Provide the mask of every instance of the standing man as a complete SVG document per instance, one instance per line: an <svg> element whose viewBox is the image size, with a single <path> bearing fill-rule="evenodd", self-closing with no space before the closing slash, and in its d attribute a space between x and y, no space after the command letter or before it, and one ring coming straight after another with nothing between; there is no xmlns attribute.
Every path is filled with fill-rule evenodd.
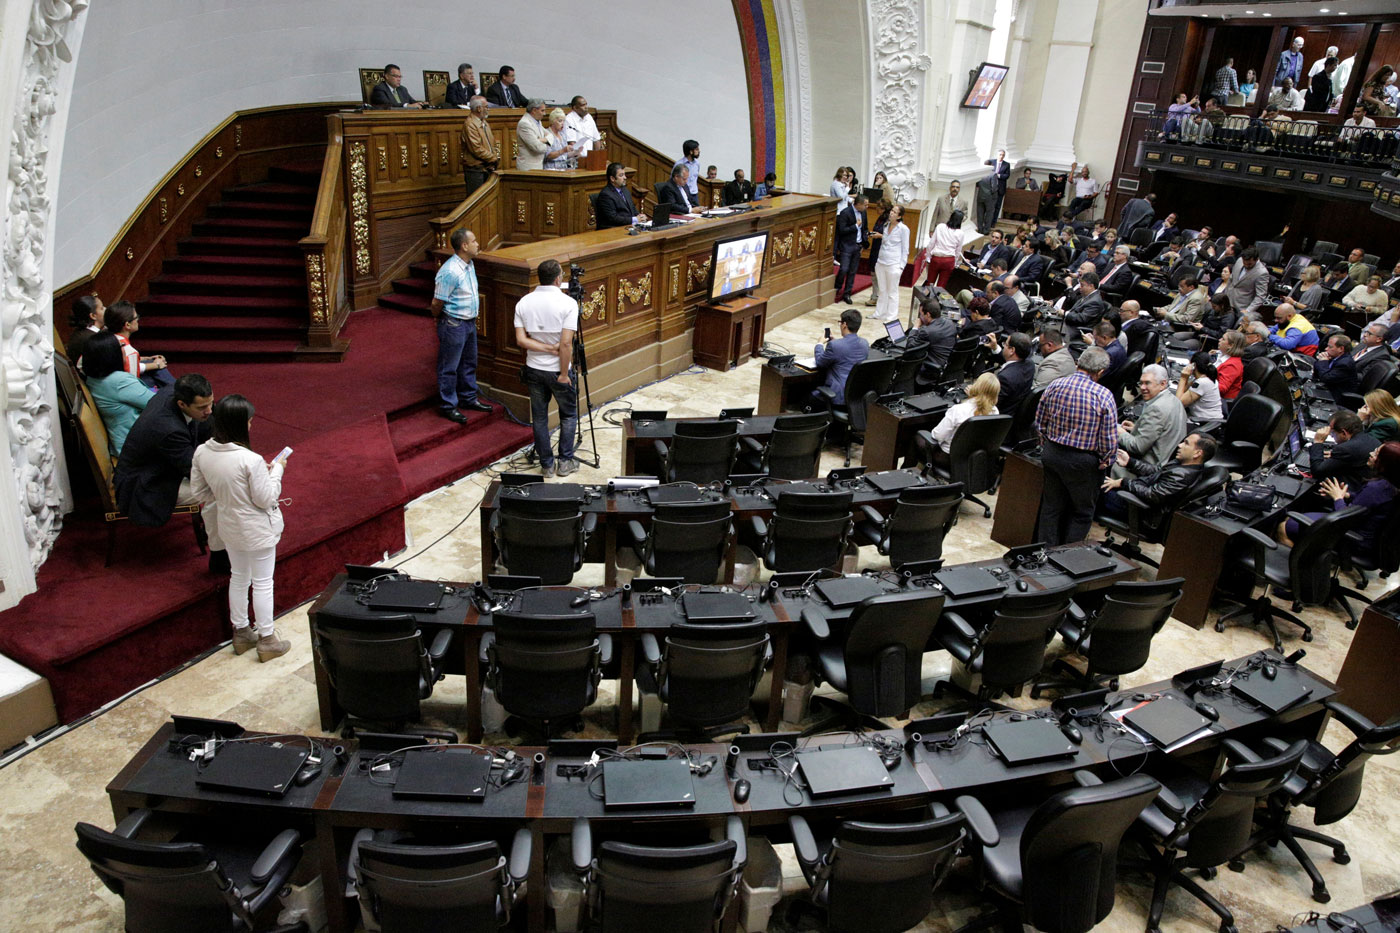
<svg viewBox="0 0 1400 933"><path fill-rule="evenodd" d="M1226 106L1230 95L1239 94L1240 90L1237 72L1233 66L1234 62L1232 57L1226 59L1224 64L1215 74L1212 96L1221 107Z"/></svg>
<svg viewBox="0 0 1400 933"><path fill-rule="evenodd" d="M1282 86L1286 80L1290 81L1296 86L1300 81L1302 76L1303 60L1302 50L1305 43L1303 37L1299 36L1293 39L1290 48L1284 50L1281 54L1272 83L1274 87Z"/></svg>
<svg viewBox="0 0 1400 933"><path fill-rule="evenodd" d="M436 321L439 346L437 369L440 416L463 425L468 419L459 408L487 413L493 408L477 398L477 338L476 321L480 306L478 283L473 261L479 252L479 244L471 230L460 228L452 232L450 240L454 255L444 262L436 276L434 296L430 309Z"/></svg>
<svg viewBox="0 0 1400 933"><path fill-rule="evenodd" d="M562 266L557 260L542 261L537 269L538 286L517 303L514 318L516 342L526 353L526 361L520 372L530 395L535 450L540 459L544 476L566 476L578 470L578 462L573 459L577 419L577 391L571 367L573 339L578 328L578 303L562 290ZM549 403L552 397L559 410L559 435L557 460L550 448Z"/></svg>
<svg viewBox="0 0 1400 933"><path fill-rule="evenodd" d="M997 180L997 198L992 223L995 223L1000 214L1009 178L1010 168L1009 164L1006 160L1006 153L1005 149L999 149L996 158L985 160L985 164L993 167L993 172Z"/></svg>
<svg viewBox="0 0 1400 933"><path fill-rule="evenodd" d="M1232 268L1231 279L1225 289L1226 295L1232 306L1236 311L1242 314L1255 311L1267 302L1269 297L1269 275L1267 267L1259 262L1257 248L1248 246L1243 252Z"/></svg>
<svg viewBox="0 0 1400 933"><path fill-rule="evenodd" d="M934 200L931 211L929 230L934 230L941 223L945 223L955 211L960 211L965 218L971 216L967 199L960 197L960 182L957 178L950 182L948 192Z"/></svg>
<svg viewBox="0 0 1400 933"><path fill-rule="evenodd" d="M648 219L646 215L638 212L627 188L626 169L621 162L611 162L608 166L608 183L596 197L596 229L607 229L617 227L629 226Z"/></svg>
<svg viewBox="0 0 1400 933"><path fill-rule="evenodd" d="M1311 76L1309 86L1305 96L1304 111L1323 113L1327 112L1334 95L1332 80L1338 66L1338 60L1334 57L1330 57L1325 61L1324 68Z"/></svg>
<svg viewBox="0 0 1400 933"><path fill-rule="evenodd" d="M1075 194L1066 213L1066 219L1072 221L1080 213L1092 207L1095 199L1102 190L1098 182L1091 176L1088 164L1081 168L1080 175L1073 180Z"/></svg>
<svg viewBox="0 0 1400 933"><path fill-rule="evenodd" d="M700 150L699 143L691 138L683 142L683 158L675 163L672 168L673 179L676 168L684 166L688 172L687 190L691 204L699 204L698 181L703 171L698 161Z"/></svg>
<svg viewBox="0 0 1400 933"><path fill-rule="evenodd" d="M468 197L486 182L487 178L499 165L500 153L486 120L488 106L484 97L477 95L471 98L468 105L470 111L461 133L461 159L464 173L465 193Z"/></svg>
<svg viewBox="0 0 1400 933"><path fill-rule="evenodd" d="M1053 546L1084 540L1090 528L1104 472L1115 460L1118 447L1117 405L1110 391L1097 383L1108 364L1108 357L1101 348L1087 348L1080 356L1075 373L1050 383L1045 389L1036 412L1035 426L1043 442L1042 454L1044 483L1039 516L1038 538Z"/></svg>
<svg viewBox="0 0 1400 933"><path fill-rule="evenodd" d="M857 196L854 201L839 212L836 223L835 240L835 258L839 267L836 277L836 299L853 305L851 297L861 250L868 246L869 236L865 226L868 200L863 194Z"/></svg>
<svg viewBox="0 0 1400 933"><path fill-rule="evenodd" d="M551 140L542 122L545 111L545 102L540 99L529 99L525 112L519 120L517 126L517 137L519 144L516 157L516 168L522 170L542 170L545 156L551 150Z"/></svg>
<svg viewBox="0 0 1400 933"><path fill-rule="evenodd" d="M1130 199L1124 207L1120 217L1119 236L1124 243L1128 242L1133 232L1140 227L1150 228L1155 218L1155 193L1149 193L1144 196Z"/></svg>
<svg viewBox="0 0 1400 933"><path fill-rule="evenodd" d="M999 210L1003 181L999 178L994 170L978 181L975 186L977 207L976 222L977 228L980 233L986 234L994 227Z"/></svg>
<svg viewBox="0 0 1400 933"><path fill-rule="evenodd" d="M473 66L469 63L461 63L458 69L458 80L448 85L445 99L447 106L469 107L472 98L479 94L475 79Z"/></svg>
<svg viewBox="0 0 1400 933"><path fill-rule="evenodd" d="M581 95L577 95L572 98L569 112L565 118L565 142L580 144L578 155L588 154L601 140L601 133L598 129L593 115L589 112L587 99Z"/></svg>
<svg viewBox="0 0 1400 933"><path fill-rule="evenodd" d="M371 92L370 105L376 107L421 109L423 105L415 100L407 89L402 87L402 72L398 65L390 63L384 67L384 78Z"/></svg>
<svg viewBox="0 0 1400 933"><path fill-rule="evenodd" d="M516 83L515 68L504 64L500 69L498 75L498 81L491 85L486 91L485 96L489 103L503 107L526 107L527 99L523 92Z"/></svg>

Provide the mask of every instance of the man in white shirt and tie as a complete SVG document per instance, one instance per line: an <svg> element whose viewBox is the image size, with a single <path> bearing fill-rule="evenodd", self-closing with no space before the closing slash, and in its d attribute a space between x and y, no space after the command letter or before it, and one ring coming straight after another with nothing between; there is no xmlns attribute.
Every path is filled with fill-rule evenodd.
<svg viewBox="0 0 1400 933"><path fill-rule="evenodd" d="M565 119L565 141L571 143L583 143L578 152L579 156L587 154L601 141L601 134L597 127L595 119L588 109L588 101L581 95L577 95L571 101L570 110Z"/></svg>

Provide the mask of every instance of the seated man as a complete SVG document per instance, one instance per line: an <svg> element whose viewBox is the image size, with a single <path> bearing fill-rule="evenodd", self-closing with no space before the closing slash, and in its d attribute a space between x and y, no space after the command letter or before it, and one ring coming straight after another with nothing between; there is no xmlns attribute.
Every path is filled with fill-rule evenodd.
<svg viewBox="0 0 1400 933"><path fill-rule="evenodd" d="M213 406L213 391L209 381L199 374L189 373L155 394L130 429L118 459L113 478L117 504L134 524L155 527L166 525L177 506L192 505L199 501L191 489L190 472L195 448L211 437L210 417ZM228 568L227 555L217 532L214 505L205 504L202 513L209 542L211 571Z"/></svg>
<svg viewBox="0 0 1400 933"><path fill-rule="evenodd" d="M1246 343L1245 351L1242 358L1244 362L1270 355L1274 348L1270 338L1270 328L1262 322L1254 321L1247 324L1241 324Z"/></svg>
<svg viewBox="0 0 1400 933"><path fill-rule="evenodd" d="M927 355L919 373L922 379L929 382L935 381L941 374L946 365L952 349L958 338L957 325L950 319L943 316L941 303L932 291L924 291L920 297L919 326L908 335L905 341L906 352L921 347L927 348Z"/></svg>
<svg viewBox="0 0 1400 933"><path fill-rule="evenodd" d="M1101 501L1102 511L1108 516L1120 519L1125 518L1128 510L1117 491L1123 489L1157 509L1159 515L1164 515L1176 509L1185 499L1199 478L1205 463L1215 456L1218 443L1208 435L1193 433L1185 438L1176 449L1173 461L1161 467L1132 456L1120 447L1116 459L1117 466L1127 471L1127 476L1116 476L1105 479L1102 488L1106 492Z"/></svg>
<svg viewBox="0 0 1400 933"><path fill-rule="evenodd" d="M1119 446L1133 456L1155 465L1164 465L1169 462L1177 446L1187 434L1187 418L1184 406L1169 387L1169 374L1165 367L1158 364L1149 364L1143 368L1138 387L1140 396L1144 401L1138 421L1122 421L1119 432ZM1114 476L1126 476L1125 467L1115 467Z"/></svg>
<svg viewBox="0 0 1400 933"><path fill-rule="evenodd" d="M1386 324L1379 321L1374 321L1363 329L1360 341L1353 350L1351 355L1356 367L1358 378L1364 378L1367 369L1379 362L1383 362L1391 358L1388 349L1385 345L1385 336L1388 328Z"/></svg>
<svg viewBox="0 0 1400 933"><path fill-rule="evenodd" d="M1108 309L1107 303L1099 290L1099 276L1090 270L1079 275L1079 296L1065 313L1065 324L1079 328L1091 328L1102 320Z"/></svg>
<svg viewBox="0 0 1400 933"><path fill-rule="evenodd" d="M836 338L829 336L814 347L814 359L818 371L825 371L826 377L823 387L832 393L830 404L845 405L845 387L847 379L854 367L869 356L869 343L858 335L862 320L861 314L853 309L846 309L840 316L840 336ZM828 407L828 397L819 390L814 390L811 395L813 411Z"/></svg>
<svg viewBox="0 0 1400 933"><path fill-rule="evenodd" d="M1316 483L1328 478L1334 478L1358 491L1371 476L1368 461L1372 452L1381 442L1365 429L1360 417L1354 412L1343 410L1335 413L1327 426L1318 429L1308 450L1312 478ZM1324 442L1329 434L1336 440L1335 446L1329 448Z"/></svg>
<svg viewBox="0 0 1400 933"><path fill-rule="evenodd" d="M1106 299L1117 305L1125 297L1133 282L1134 274L1129 262L1131 250L1125 245L1119 245L1114 248L1114 252L1110 265L1101 275L1099 287Z"/></svg>
<svg viewBox="0 0 1400 933"><path fill-rule="evenodd" d="M490 104L501 107L524 108L527 104L528 98L516 83L515 68L504 64L498 71L498 80L486 89L485 96Z"/></svg>
<svg viewBox="0 0 1400 933"><path fill-rule="evenodd" d="M1000 351L1005 362L996 372L1000 385L1000 392L997 403L1000 413L1009 414L1030 394L1036 373L1035 362L1031 359L1032 341L1028 334L1016 332L1006 338L1004 347ZM997 350L998 346L994 341L993 348Z"/></svg>
<svg viewBox="0 0 1400 933"><path fill-rule="evenodd" d="M402 71L396 64L389 64L384 67L384 79L374 87L371 93L370 105L376 107L421 109L423 104L415 100L407 89L402 86Z"/></svg>
<svg viewBox="0 0 1400 933"><path fill-rule="evenodd" d="M1318 357L1314 365L1313 379L1329 390L1334 400L1341 403L1345 394L1359 392L1360 385L1356 364L1351 354L1352 346L1350 338L1343 334L1335 334L1329 338L1326 349Z"/></svg>
<svg viewBox="0 0 1400 933"><path fill-rule="evenodd" d="M1174 323L1191 325L1201 322L1205 315L1208 299L1206 286L1198 283L1195 274L1185 271L1178 280L1178 296L1170 305L1158 309L1158 316Z"/></svg>
<svg viewBox="0 0 1400 933"><path fill-rule="evenodd" d="M752 201L754 193L754 185L745 178L745 173L743 169L736 169L733 180L725 184L722 190L722 204L726 206L745 203Z"/></svg>
<svg viewBox="0 0 1400 933"><path fill-rule="evenodd" d="M1075 359L1066 345L1062 330L1056 326L1051 326L1041 330L1039 344L1039 357L1036 362L1036 372L1031 391L1043 390L1051 381L1076 372Z"/></svg>
<svg viewBox="0 0 1400 933"><path fill-rule="evenodd" d="M621 162L611 162L608 166L608 183L596 197L596 229L605 229L631 225L648 219L646 215L638 212L627 186L626 170Z"/></svg>
<svg viewBox="0 0 1400 933"><path fill-rule="evenodd" d="M690 214L696 210L690 198L688 190L689 169L683 164L677 164L672 169L670 179L660 190L659 203L671 205L673 214Z"/></svg>
<svg viewBox="0 0 1400 933"><path fill-rule="evenodd" d="M1092 332L1092 338L1093 344L1106 352L1110 360L1108 368L1102 374L1101 381L1111 378L1125 365L1127 358L1126 350L1122 342L1118 340L1118 331L1110 321L1104 320L1095 325Z"/></svg>
<svg viewBox="0 0 1400 933"><path fill-rule="evenodd" d="M1092 263L1095 272L1101 276L1110 264L1110 259L1103 254L1101 245L1098 241L1090 240L1080 252L1076 254L1069 264L1070 268L1078 270L1086 262Z"/></svg>
<svg viewBox="0 0 1400 933"><path fill-rule="evenodd" d="M1003 260L1003 271L1005 267L1005 261L1012 251L1004 242L1004 235L1002 231L994 229L989 235L983 245L978 251L973 261L976 269L982 271L990 268L994 260L999 258Z"/></svg>
<svg viewBox="0 0 1400 933"><path fill-rule="evenodd" d="M1332 293L1330 300L1340 300L1355 288L1355 283L1349 276L1349 265L1342 260L1330 267L1321 284L1326 289Z"/></svg>
<svg viewBox="0 0 1400 933"><path fill-rule="evenodd" d="M783 189L779 186L777 177L775 172L770 171L765 174L763 182L756 186L754 197L755 200L779 195L785 193Z"/></svg>
<svg viewBox="0 0 1400 933"><path fill-rule="evenodd" d="M987 287L987 296L990 302L989 313L1001 331L1009 334L1020 330L1022 318L1021 310L1013 295L1009 293L1009 283L1015 281L1015 277L1009 275L1001 282L992 281Z"/></svg>
<svg viewBox="0 0 1400 933"><path fill-rule="evenodd" d="M1281 304L1274 309L1275 326L1269 331L1269 340L1274 346L1315 357L1319 344L1318 333L1309 320L1289 305Z"/></svg>
<svg viewBox="0 0 1400 933"><path fill-rule="evenodd" d="M448 85L445 96L446 105L464 108L469 106L471 98L478 95L479 89L475 79L473 66L469 63L461 63L458 69L458 80Z"/></svg>

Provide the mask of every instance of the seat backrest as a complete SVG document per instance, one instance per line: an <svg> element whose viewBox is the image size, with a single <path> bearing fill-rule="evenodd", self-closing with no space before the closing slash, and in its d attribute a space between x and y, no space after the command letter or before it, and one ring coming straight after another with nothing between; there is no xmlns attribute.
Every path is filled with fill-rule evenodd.
<svg viewBox="0 0 1400 933"><path fill-rule="evenodd" d="M975 495L989 490L999 474L1001 458L1000 449L1010 431L1012 420L1011 415L972 416L957 427L950 442L951 481L964 484L966 494Z"/></svg>
<svg viewBox="0 0 1400 933"><path fill-rule="evenodd" d="M902 395L914 393L915 389L916 378L929 354L925 347L919 347L911 350L907 350L897 359L894 373L889 388L889 392L896 392Z"/></svg>
<svg viewBox="0 0 1400 933"><path fill-rule="evenodd" d="M1102 606L1091 623L1091 636L1087 656L1089 670L1097 674L1116 676L1133 672L1142 668L1148 660L1153 636L1164 626L1181 596L1184 577L1144 582L1116 582L1107 592Z"/></svg>
<svg viewBox="0 0 1400 933"><path fill-rule="evenodd" d="M820 454L831 419L828 412L782 416L775 420L771 437L763 455L763 465L771 477L782 479L808 479L817 476Z"/></svg>
<svg viewBox="0 0 1400 933"><path fill-rule="evenodd" d="M849 490L837 490L826 492L792 492L784 491L784 487L780 486L773 490L778 499L776 515L803 518L829 518L841 516L849 517L853 509L854 493Z"/></svg>
<svg viewBox="0 0 1400 933"><path fill-rule="evenodd" d="M1359 393L1363 395L1372 390L1385 387L1395 379L1400 370L1400 364L1393 360L1383 360L1368 367L1360 383Z"/></svg>
<svg viewBox="0 0 1400 933"><path fill-rule="evenodd" d="M961 383L966 373L967 368L979 349L979 343L976 336L970 336L957 340L950 352L939 380L944 383Z"/></svg>
<svg viewBox="0 0 1400 933"><path fill-rule="evenodd" d="M1170 842L1185 840L1185 866L1193 868L1214 867L1238 856L1248 848L1253 828L1256 803L1281 789L1294 774L1308 746L1307 741L1300 739L1278 754L1261 760L1243 762L1236 758L1212 783L1200 799L1177 824L1177 830Z"/></svg>
<svg viewBox="0 0 1400 933"><path fill-rule="evenodd" d="M908 487L901 492L885 528L886 540L883 550L889 555L894 568L899 569L906 563L939 559L942 555L944 539L957 520L963 496L963 484L953 483L945 485L921 486Z"/></svg>
<svg viewBox="0 0 1400 933"><path fill-rule="evenodd" d="M1313 243L1310 253L1313 257L1318 257L1325 254L1335 254L1338 246L1337 242L1317 240Z"/></svg>
<svg viewBox="0 0 1400 933"><path fill-rule="evenodd" d="M83 822L76 824L77 846L105 886L124 900L126 931L178 931L182 930L219 931L252 930L252 919L241 896L209 850L199 843L160 843L131 840Z"/></svg>
<svg viewBox="0 0 1400 933"><path fill-rule="evenodd" d="M408 615L391 615L370 619L351 618L320 609L311 619L313 646L325 670L339 706L352 716L375 722L417 721L423 686L423 643L414 619Z"/></svg>
<svg viewBox="0 0 1400 933"><path fill-rule="evenodd" d="M702 483L722 481L732 473L737 454L739 425L735 422L685 422L676 422L675 434L670 443L668 461L663 466L664 474L661 478L666 482L687 481Z"/></svg>
<svg viewBox="0 0 1400 933"><path fill-rule="evenodd" d="M904 713L920 699L920 673L923 653L941 613L945 597L943 593L915 591L894 593L867 597L853 612L842 649L846 667L848 700L857 711L873 716L890 716Z"/></svg>
<svg viewBox="0 0 1400 933"><path fill-rule="evenodd" d="M596 634L596 617L591 613L562 617L545 617L497 611L492 617L494 637L487 650L488 661L487 680L498 701L509 713L535 720L547 720L576 715L593 702L600 677L600 647Z"/></svg>
<svg viewBox="0 0 1400 933"><path fill-rule="evenodd" d="M1034 390L1024 397L1014 411L1010 413L1013 420L1006 439L1007 444L1016 445L1031 439L1034 432L1034 419L1045 387Z"/></svg>
<svg viewBox="0 0 1400 933"><path fill-rule="evenodd" d="M853 367L847 378L844 391L845 405L850 414L850 423L853 430L862 431L865 427L867 406L872 403L890 386L895 374L895 359L886 357L865 360Z"/></svg>
<svg viewBox="0 0 1400 933"><path fill-rule="evenodd" d="M614 841L600 843L589 876L600 933L632 933L644 929L665 930L669 933L710 933L726 907L736 885L737 870L733 864L738 847L733 839L699 845L678 847L654 847Z"/></svg>
<svg viewBox="0 0 1400 933"><path fill-rule="evenodd" d="M424 95L423 100L427 106L438 107L445 103L447 87L453 79L450 73L446 71L424 69L423 74Z"/></svg>
<svg viewBox="0 0 1400 933"><path fill-rule="evenodd" d="M1139 350L1128 354L1123 365L1115 372L1100 378L1100 385L1107 389L1113 396L1115 403L1121 404L1125 388L1136 388L1137 380L1146 361L1145 354ZM1129 383L1130 378L1133 382Z"/></svg>
<svg viewBox="0 0 1400 933"><path fill-rule="evenodd" d="M899 933L917 926L931 911L935 889L949 869L967 835L962 813L910 823L878 823L843 821L837 826L832 847L827 857L826 898L829 928L836 930L862 930L871 933Z"/></svg>
<svg viewBox="0 0 1400 933"><path fill-rule="evenodd" d="M1129 246L1140 247L1148 245L1152 241L1150 227L1142 226L1134 228L1128 239Z"/></svg>
<svg viewBox="0 0 1400 933"><path fill-rule="evenodd" d="M362 96L362 103L370 104L371 95L374 88L385 79L382 67L359 68L358 73Z"/></svg>
<svg viewBox="0 0 1400 933"><path fill-rule="evenodd" d="M101 497L104 512L111 513L118 511L113 482L115 462L110 453L109 437L104 423L84 379L74 374L71 382L74 392L73 405L69 413L74 432L81 442L83 453ZM56 368L65 363L55 360Z"/></svg>
<svg viewBox="0 0 1400 933"><path fill-rule="evenodd" d="M659 682L665 693L667 706L672 718L682 723L701 727L725 724L743 719L748 712L749 701L762 670L769 644L769 637L763 622L707 625L673 624L667 635Z"/></svg>
<svg viewBox="0 0 1400 933"><path fill-rule="evenodd" d="M1335 582L1334 578L1345 535L1367 520L1369 509L1353 507L1343 510L1323 514L1306 527L1301 527L1289 554L1290 589L1295 600L1308 604L1322 604L1330 598Z"/></svg>
<svg viewBox="0 0 1400 933"><path fill-rule="evenodd" d="M1043 667L1047 636L1062 619L1068 610L1075 587L1071 585L1035 593L1014 593L1004 596L995 611L993 619L981 640L981 674L985 684L995 687L1009 687L1021 684L1033 678Z"/></svg>
<svg viewBox="0 0 1400 933"><path fill-rule="evenodd" d="M728 499L714 502L657 503L648 537L644 562L649 575L666 577L682 577L686 583L710 584L716 580L732 529L731 510Z"/></svg>
<svg viewBox="0 0 1400 933"><path fill-rule="evenodd" d="M1282 241L1258 241L1254 244L1259 254L1259 259L1267 266L1277 265L1282 256L1283 245Z"/></svg>
<svg viewBox="0 0 1400 933"><path fill-rule="evenodd" d="M492 525L496 545L503 563L511 574L540 577L542 584L561 585L569 583L582 561L583 533L583 515L575 500L518 500L502 497Z"/></svg>
<svg viewBox="0 0 1400 933"><path fill-rule="evenodd" d="M663 190L669 182L670 179L653 183L652 187L659 204L662 199L662 194Z"/></svg>
<svg viewBox="0 0 1400 933"><path fill-rule="evenodd" d="M1044 933L1085 933L1110 914L1115 901L1118 852L1122 837L1161 789L1157 781L1141 774L1090 787L1076 787L1055 793L1033 812L1021 836L1020 849L1023 878L1022 898L1025 922Z"/></svg>
<svg viewBox="0 0 1400 933"><path fill-rule="evenodd" d="M451 845L410 845L364 841L357 846L356 887L361 905L378 923L383 933L471 929L490 930L498 926L498 902L505 859L497 842L490 841Z"/></svg>
<svg viewBox="0 0 1400 933"><path fill-rule="evenodd" d="M1283 406L1275 400L1261 393L1238 397L1232 406L1223 431L1223 442L1226 447L1237 441L1263 446L1268 443L1284 411Z"/></svg>
<svg viewBox="0 0 1400 933"><path fill-rule="evenodd" d="M1221 490L1230 479L1230 471L1224 467L1207 465L1202 470L1182 504L1192 503L1207 497Z"/></svg>
<svg viewBox="0 0 1400 933"><path fill-rule="evenodd" d="M772 572L814 571L836 566L840 561L853 525L850 511L840 515L818 515L784 514L780 497L779 510L769 522L767 537L763 544L763 561Z"/></svg>
<svg viewBox="0 0 1400 933"><path fill-rule="evenodd" d="M1392 718L1389 722L1369 729L1358 735L1310 780L1299 800L1313 809L1313 822L1317 825L1326 825L1340 820L1351 812L1359 801L1363 785L1365 764L1372 756L1392 754L1400 750L1400 718Z"/></svg>

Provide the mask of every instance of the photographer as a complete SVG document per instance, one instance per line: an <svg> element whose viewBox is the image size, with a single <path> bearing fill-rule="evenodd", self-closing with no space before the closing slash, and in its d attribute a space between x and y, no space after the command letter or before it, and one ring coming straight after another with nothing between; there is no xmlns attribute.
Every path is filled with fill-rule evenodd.
<svg viewBox="0 0 1400 933"><path fill-rule="evenodd" d="M577 415L577 392L571 368L574 336L578 328L578 302L562 290L562 266L556 260L545 260L537 268L538 286L516 304L514 321L516 342L526 353L526 361L520 372L522 381L529 390L535 447L545 477L570 475L579 468L574 456ZM560 419L557 460L551 451L549 425L549 403L552 396L558 407Z"/></svg>

